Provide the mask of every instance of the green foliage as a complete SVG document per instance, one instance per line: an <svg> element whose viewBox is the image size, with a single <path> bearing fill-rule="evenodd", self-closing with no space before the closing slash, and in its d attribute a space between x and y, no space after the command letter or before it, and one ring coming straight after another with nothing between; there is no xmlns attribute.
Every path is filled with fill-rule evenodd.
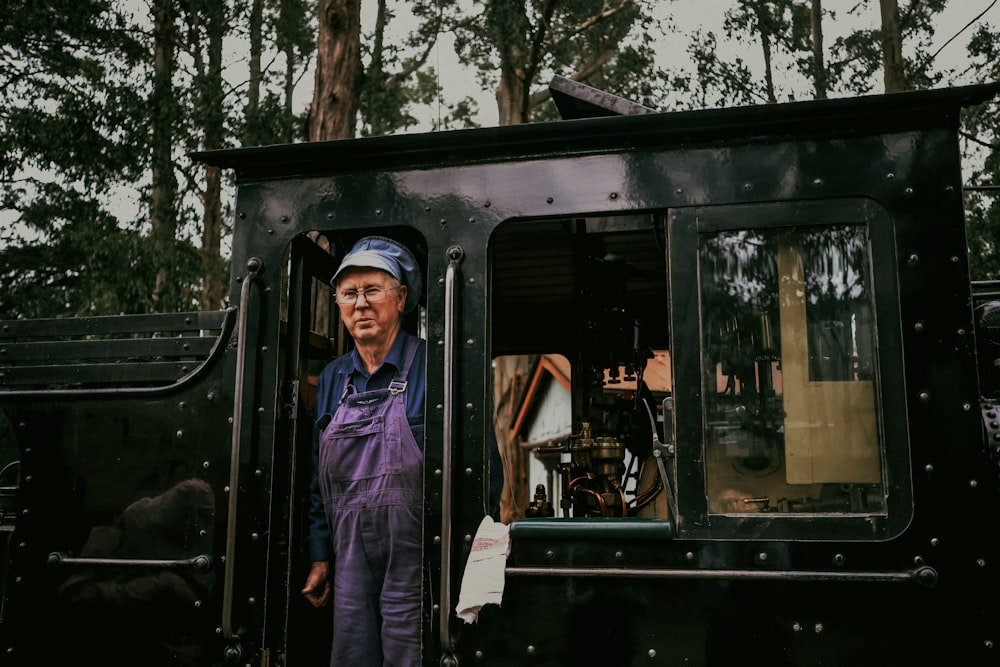
<svg viewBox="0 0 1000 667"><path fill-rule="evenodd" d="M1000 101L995 99L982 105L965 109L963 113L963 124L969 150L982 159L966 180L971 183L988 189L971 189L965 194L970 256L970 272L975 280L1000 280L1000 188L1000 127ZM1000 82L1000 31L993 31L989 25L983 25L977 29L967 47L970 58L969 69L979 82Z"/></svg>
<svg viewBox="0 0 1000 667"><path fill-rule="evenodd" d="M128 19L109 2L98 0L49 0L45 2L14 0L5 6L5 21L0 27L0 213L9 229L0 248L3 288L0 297L0 317L43 317L121 307L119 296L123 277L104 274L103 268L130 236L116 215L109 193L143 178L147 149L142 82L135 79L146 50L135 31L128 30Z"/></svg>
<svg viewBox="0 0 1000 667"><path fill-rule="evenodd" d="M93 195L72 192L51 184L43 188L37 200L25 210L22 222L40 233L36 243L10 244L0 250L0 280L6 288L0 292L0 319L10 319L149 312L153 308L149 300L155 278L155 252L150 238L135 231L123 230L117 217L106 211ZM189 244L181 244L177 257L179 262L178 273L192 272L197 265L197 254ZM172 297L179 309L194 306L197 297L188 289Z"/></svg>

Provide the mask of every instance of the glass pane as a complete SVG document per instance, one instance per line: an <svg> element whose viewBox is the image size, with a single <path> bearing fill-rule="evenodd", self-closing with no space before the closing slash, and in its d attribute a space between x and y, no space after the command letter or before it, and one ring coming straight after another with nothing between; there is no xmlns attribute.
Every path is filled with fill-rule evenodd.
<svg viewBox="0 0 1000 667"><path fill-rule="evenodd" d="M874 331L870 262L865 228L859 224L834 227L727 231L703 235L699 249L704 393L706 414L705 447L709 512L725 514L766 512L801 513L882 513L885 506L874 375Z"/></svg>

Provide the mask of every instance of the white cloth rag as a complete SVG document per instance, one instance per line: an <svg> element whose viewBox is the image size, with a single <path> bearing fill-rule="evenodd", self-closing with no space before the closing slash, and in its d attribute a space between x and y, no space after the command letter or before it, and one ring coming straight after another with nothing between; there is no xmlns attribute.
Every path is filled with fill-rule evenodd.
<svg viewBox="0 0 1000 667"><path fill-rule="evenodd" d="M475 623L481 610L487 604L501 604L505 583L505 567L509 549L509 526L495 521L489 516L485 516L477 530L463 577L456 612L459 618L468 623Z"/></svg>

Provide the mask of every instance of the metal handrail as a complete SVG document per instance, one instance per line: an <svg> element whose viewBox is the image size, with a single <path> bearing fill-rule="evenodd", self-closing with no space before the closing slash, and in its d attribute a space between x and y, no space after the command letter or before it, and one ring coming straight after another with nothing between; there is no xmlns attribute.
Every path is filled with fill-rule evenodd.
<svg viewBox="0 0 1000 667"><path fill-rule="evenodd" d="M135 559L113 558L71 557L61 552L52 552L47 559L47 564L51 567L57 567L136 569L157 569L180 570L190 569L201 572L209 571L212 566L212 558L207 554L200 554L186 559Z"/></svg>
<svg viewBox="0 0 1000 667"><path fill-rule="evenodd" d="M454 359L455 325L456 279L459 265L464 257L464 250L458 246L452 246L447 249L448 262L445 279L444 337L444 390L443 413L442 493L441 560L440 617L440 637L443 651L452 652L450 632L451 597L451 543L452 481L453 422Z"/></svg>
<svg viewBox="0 0 1000 667"><path fill-rule="evenodd" d="M237 352L234 385L233 424L231 445L226 544L222 609L222 633L228 640L236 637L232 621L235 567L236 535L236 518L238 495L239 469L242 434L244 379L247 350L246 337L248 325L248 308L251 289L263 265L260 259L253 257L247 261L248 274L242 283L237 330Z"/></svg>
<svg viewBox="0 0 1000 667"><path fill-rule="evenodd" d="M932 567L923 565L910 569L890 571L764 570L712 569L605 568L597 567L553 567L509 566L505 568L505 576L540 576L586 578L625 578L691 580L753 580L815 582L823 581L832 582L916 582L928 587L937 584L938 572Z"/></svg>

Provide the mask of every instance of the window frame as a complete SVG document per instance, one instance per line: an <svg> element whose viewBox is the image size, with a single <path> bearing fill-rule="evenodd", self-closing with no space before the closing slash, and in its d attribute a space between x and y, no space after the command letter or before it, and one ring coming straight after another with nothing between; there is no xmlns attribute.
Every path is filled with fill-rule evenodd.
<svg viewBox="0 0 1000 667"><path fill-rule="evenodd" d="M675 469L679 537L701 539L781 539L833 541L885 541L902 533L913 517L911 466L904 375L895 236L888 211L873 199L857 198L712 206L671 209L668 216L671 347L674 367ZM840 514L802 513L717 514L709 512L706 446L707 420L702 384L702 312L699 255L701 235L744 230L764 231L782 228L837 226L864 224L868 240L873 307L874 347L874 394L876 405L876 426L881 445L882 483L886 501L885 512Z"/></svg>

